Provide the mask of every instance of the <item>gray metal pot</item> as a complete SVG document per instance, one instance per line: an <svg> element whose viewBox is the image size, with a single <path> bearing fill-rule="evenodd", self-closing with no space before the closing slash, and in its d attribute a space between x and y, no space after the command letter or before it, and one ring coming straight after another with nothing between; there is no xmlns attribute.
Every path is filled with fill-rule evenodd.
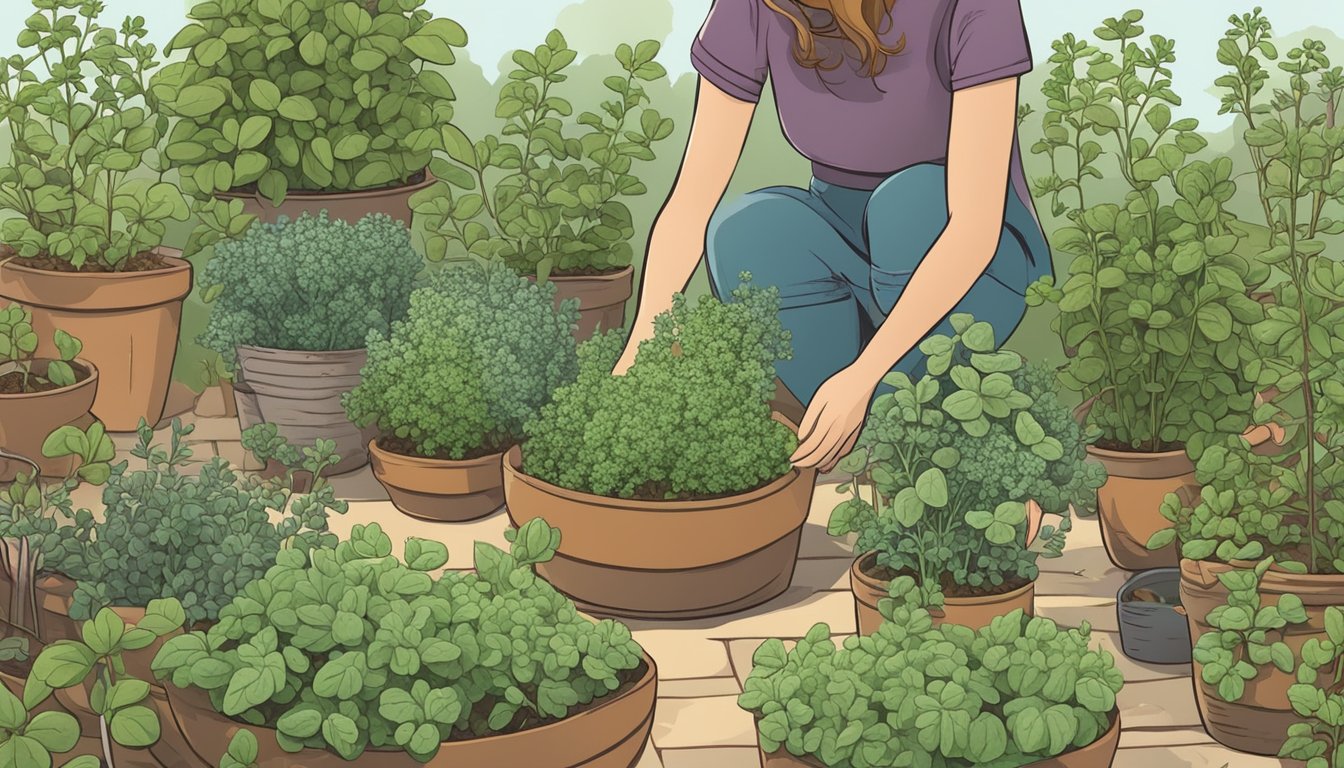
<svg viewBox="0 0 1344 768"><path fill-rule="evenodd" d="M1159 664L1187 664L1191 662L1191 645L1189 627L1186 616L1180 608L1180 570L1176 568L1161 568L1141 572L1129 579L1117 592L1117 609L1122 651L1130 658L1141 662ZM1133 593L1140 589L1149 590L1164 599L1161 603L1136 600Z"/></svg>

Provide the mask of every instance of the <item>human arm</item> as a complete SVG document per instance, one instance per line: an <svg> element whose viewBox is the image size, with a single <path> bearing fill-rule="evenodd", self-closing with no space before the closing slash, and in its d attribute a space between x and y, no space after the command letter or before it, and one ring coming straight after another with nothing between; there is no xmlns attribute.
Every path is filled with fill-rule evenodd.
<svg viewBox="0 0 1344 768"><path fill-rule="evenodd" d="M901 297L857 360L825 382L811 402L800 427L800 444L792 459L796 466L817 466L827 470L852 449L862 427L874 390L893 366L911 351L958 305L989 266L998 246L1003 229L1016 120L1018 79L1013 77L959 90L954 93L947 159L948 224L913 274Z"/></svg>
<svg viewBox="0 0 1344 768"><path fill-rule="evenodd" d="M617 375L623 375L633 362L640 343L653 335L653 318L671 308L672 295L684 289L702 256L709 220L724 194L740 157L757 104L730 96L703 76L700 83L687 149L671 192L652 228L636 313L625 349L614 370Z"/></svg>

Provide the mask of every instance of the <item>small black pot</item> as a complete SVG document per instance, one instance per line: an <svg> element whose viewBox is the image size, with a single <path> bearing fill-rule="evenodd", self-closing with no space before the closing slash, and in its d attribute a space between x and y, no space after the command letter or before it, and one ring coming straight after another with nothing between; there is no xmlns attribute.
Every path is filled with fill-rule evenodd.
<svg viewBox="0 0 1344 768"><path fill-rule="evenodd" d="M1176 568L1161 568L1141 572L1132 577L1121 587L1117 595L1117 608L1122 649L1126 656L1137 661L1156 664L1187 664L1191 662L1191 642L1186 614L1178 610L1180 603L1180 570ZM1134 600L1133 593L1139 589L1149 589L1168 602L1158 603Z"/></svg>

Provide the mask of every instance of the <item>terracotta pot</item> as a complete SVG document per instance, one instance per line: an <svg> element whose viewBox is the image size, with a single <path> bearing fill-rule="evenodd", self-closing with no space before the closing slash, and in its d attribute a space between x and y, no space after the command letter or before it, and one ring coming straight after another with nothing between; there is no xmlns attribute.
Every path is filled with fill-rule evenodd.
<svg viewBox="0 0 1344 768"><path fill-rule="evenodd" d="M640 618L683 619L717 616L760 605L786 591L791 581L816 477L815 470L794 470L758 490L720 499L688 501L646 501L603 497L563 488L523 474L521 450L517 446L506 454L504 466L506 507L516 527L540 516L563 533L556 558L537 567L538 573L591 614Z"/></svg>
<svg viewBox="0 0 1344 768"><path fill-rule="evenodd" d="M78 625L69 615L69 609L76 586L76 582L63 574L43 573L38 576L36 583L38 610L38 635L43 642L48 644L64 639L79 640L81 636Z"/></svg>
<svg viewBox="0 0 1344 768"><path fill-rule="evenodd" d="M591 338L600 330L604 332L625 327L625 307L633 292L633 267L628 267L614 273L590 276L553 276L548 278L557 285L556 304L566 299L575 298L579 300L579 320L575 335L576 339L581 342Z"/></svg>
<svg viewBox="0 0 1344 768"><path fill-rule="evenodd" d="M1160 513L1161 504L1167 495L1195 482L1194 466L1184 450L1150 453L1113 451L1089 446L1086 452L1104 466L1108 474L1107 482L1098 490L1098 509L1103 543L1110 559L1116 566L1128 570L1146 570L1162 567L1175 567L1179 559L1175 543L1160 550L1149 550L1146 545L1152 534L1171 525Z"/></svg>
<svg viewBox="0 0 1344 768"><path fill-rule="evenodd" d="M1035 581L1002 594L979 597L947 597L941 616L933 614L934 624L953 624L978 629L988 626L993 619L1021 608L1029 617L1034 615ZM868 635L875 633L884 621L878 610L878 602L889 595L890 582L876 578L869 573L876 567L876 553L869 552L855 559L850 570L850 582L855 601L856 620L859 634Z"/></svg>
<svg viewBox="0 0 1344 768"><path fill-rule="evenodd" d="M366 361L366 350L324 351L290 351L239 345L237 349L238 365L241 375L234 388L254 399L249 403L238 401L240 424L244 429L254 425L248 422L254 419L276 425L281 436L301 447L312 446L317 439L334 440L340 462L328 471L332 474L341 474L358 469L368 463L367 445L376 432L372 429L361 429L350 422L341 403L342 396L359 384L361 369Z"/></svg>
<svg viewBox="0 0 1344 768"><path fill-rule="evenodd" d="M323 210L327 210L329 218L356 222L372 213L382 213L409 226L412 221L411 196L435 184L435 180L426 170L425 179L421 182L378 189L347 192L312 192L290 191L278 207L261 195L229 192L216 194L222 200L243 200L245 213L253 215L263 222L274 223L281 215L293 220L306 213L316 216Z"/></svg>
<svg viewBox="0 0 1344 768"><path fill-rule="evenodd" d="M413 517L438 522L463 522L482 518L500 509L504 503L502 464L503 454L494 454L480 458L461 461L434 460L403 455L382 449L374 439L368 446L374 475L387 491L392 502L402 512Z"/></svg>
<svg viewBox="0 0 1344 768"><path fill-rule="evenodd" d="M1270 756L1277 755L1290 725L1304 720L1294 713L1287 697L1288 688L1296 682L1295 674L1282 672L1272 665L1260 666L1258 675L1247 683L1240 702L1228 703L1219 698L1216 687L1203 683L1201 663L1194 661L1193 679L1197 704L1206 729L1215 740L1237 751ZM1287 626L1283 640L1300 660L1303 644L1314 637L1325 641L1324 616L1327 607L1344 605L1344 575L1298 575L1271 569L1263 577L1259 591L1270 604L1276 603L1279 595L1292 593L1302 599L1309 620L1304 624ZM1226 603L1227 593L1217 576L1239 568L1228 564L1187 560L1181 560L1181 598L1189 624L1192 649L1206 632L1213 631L1206 618L1213 609ZM1321 680L1322 687L1328 687L1324 674Z"/></svg>
<svg viewBox="0 0 1344 768"><path fill-rule="evenodd" d="M195 760L182 764L184 768L214 768L235 732L246 727L257 736L259 750L256 768L342 768L350 765L383 768L498 768L526 766L530 768L632 768L641 758L651 730L657 687L657 673L653 660L645 655L646 672L639 680L589 709L557 722L512 734L442 743L436 756L423 765L402 751L368 751L351 762L323 749L306 749L292 753L280 749L272 732L258 726L245 725L217 713L211 705L208 694L198 689L181 689L168 685L167 692L174 717L195 753Z"/></svg>
<svg viewBox="0 0 1344 768"><path fill-rule="evenodd" d="M92 412L112 432L134 431L142 419L154 426L163 416L179 336L182 302L192 289L192 267L177 250L160 247L155 251L171 266L153 271L117 273L63 273L24 267L20 258L0 263L0 297L19 302L32 312L34 330L41 340L38 355L55 357L54 334L58 327L83 341L83 356L99 370L99 380Z"/></svg>
<svg viewBox="0 0 1344 768"><path fill-rule="evenodd" d="M0 449L30 459L38 465L42 475L49 477L66 477L75 467L74 457L53 459L43 456L42 446L47 436L62 425L77 425L86 429L98 386L98 371L92 362L76 358L75 364L84 368L82 372L76 368L76 375L85 374L83 378L70 386L44 392L21 394L0 394ZM33 469L24 462L0 459L0 482L10 482L20 473L29 474ZM34 361L32 371L45 377L50 360Z"/></svg>
<svg viewBox="0 0 1344 768"><path fill-rule="evenodd" d="M1117 710L1110 728L1098 740L1085 747L1068 752L1055 757L1026 764L1021 768L1109 768L1113 763L1118 747L1121 731L1120 716ZM822 762L810 757L795 757L782 748L774 753L761 753L761 768L825 768Z"/></svg>

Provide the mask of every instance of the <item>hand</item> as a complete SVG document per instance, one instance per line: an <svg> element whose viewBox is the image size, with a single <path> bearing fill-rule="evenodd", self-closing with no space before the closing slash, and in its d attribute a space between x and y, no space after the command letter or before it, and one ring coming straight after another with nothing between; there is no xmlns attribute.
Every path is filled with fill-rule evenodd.
<svg viewBox="0 0 1344 768"><path fill-rule="evenodd" d="M801 467L817 467L823 472L828 472L853 449L865 421L876 385L871 377L853 368L847 368L834 375L823 384L810 403L799 429L800 445L791 458L793 465Z"/></svg>

